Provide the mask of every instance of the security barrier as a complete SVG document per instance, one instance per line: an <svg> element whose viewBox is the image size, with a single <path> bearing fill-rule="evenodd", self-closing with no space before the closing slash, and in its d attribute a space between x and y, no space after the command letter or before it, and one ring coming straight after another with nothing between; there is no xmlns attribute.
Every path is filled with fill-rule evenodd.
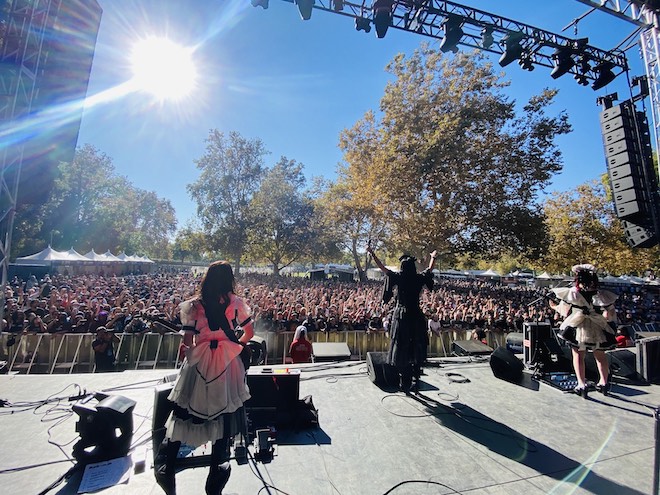
<svg viewBox="0 0 660 495"><path fill-rule="evenodd" d="M0 333L0 360L7 361L9 372L27 374L82 373L95 371L93 344L96 334L22 334ZM177 333L147 333L134 334L126 333L116 335L120 340L114 344L117 371L144 369L166 369L177 368L181 363L179 359L179 347L181 343L181 335ZM386 332L345 331L339 332L320 332L308 332L310 342L346 343L350 349L352 359L365 360L368 352L384 352L389 349L390 339ZM266 332L258 335L266 340L267 362L272 364L285 363L294 332ZM433 357L442 357L450 355L452 341L458 340L452 331L443 331L441 335L431 335L429 339L428 356ZM494 349L503 343L503 335L488 332L488 344Z"/></svg>

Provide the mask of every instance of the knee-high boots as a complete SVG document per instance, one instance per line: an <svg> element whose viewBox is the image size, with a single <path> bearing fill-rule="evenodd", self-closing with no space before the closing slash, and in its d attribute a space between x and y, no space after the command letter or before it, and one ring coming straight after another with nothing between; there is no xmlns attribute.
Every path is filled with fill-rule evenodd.
<svg viewBox="0 0 660 495"><path fill-rule="evenodd" d="M176 459L181 443L182 442L174 442L166 440L161 446L155 460L154 471L157 483L164 491L166 495L176 495L175 475L176 473Z"/></svg>
<svg viewBox="0 0 660 495"><path fill-rule="evenodd" d="M223 438L213 443L211 455L211 463L209 472L205 486L206 495L220 495L223 489L227 483L231 473L229 445L229 438Z"/></svg>

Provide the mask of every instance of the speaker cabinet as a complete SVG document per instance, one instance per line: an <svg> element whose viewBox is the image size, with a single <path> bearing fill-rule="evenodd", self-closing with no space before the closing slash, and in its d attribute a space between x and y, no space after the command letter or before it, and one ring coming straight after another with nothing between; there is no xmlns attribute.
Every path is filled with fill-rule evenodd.
<svg viewBox="0 0 660 495"><path fill-rule="evenodd" d="M331 362L347 360L351 359L351 351L346 342L338 343L313 342L312 345L312 358L313 362Z"/></svg>
<svg viewBox="0 0 660 495"><path fill-rule="evenodd" d="M520 381L522 378L524 366L521 360L516 357L512 352L503 347L499 347L494 350L490 357L490 366L493 372L494 376L503 380L516 383Z"/></svg>
<svg viewBox="0 0 660 495"><path fill-rule="evenodd" d="M493 348L477 340L466 340L464 341L454 341L452 344L452 354L459 356L488 355L493 352Z"/></svg>
<svg viewBox="0 0 660 495"><path fill-rule="evenodd" d="M639 377L636 367L636 354L630 350L626 349L614 349L616 350L607 351L606 355L607 355L610 366L610 370L612 375L628 378L632 380L637 380Z"/></svg>
<svg viewBox="0 0 660 495"><path fill-rule="evenodd" d="M636 368L643 379L648 382L653 383L660 383L660 337L652 337L639 340L636 344L637 356L637 364Z"/></svg>
<svg viewBox="0 0 660 495"><path fill-rule="evenodd" d="M391 388L398 387L399 381L399 376L395 367L387 363L387 352L368 352L366 361L368 373L371 381L382 388Z"/></svg>

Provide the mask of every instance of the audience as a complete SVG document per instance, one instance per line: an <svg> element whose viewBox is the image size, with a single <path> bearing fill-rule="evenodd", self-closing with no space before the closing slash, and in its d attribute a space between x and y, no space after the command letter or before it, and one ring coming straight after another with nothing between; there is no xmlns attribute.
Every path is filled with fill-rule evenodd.
<svg viewBox="0 0 660 495"><path fill-rule="evenodd" d="M26 283L16 278L5 286L6 303L2 328L4 332L93 333L103 327L114 332L142 333L147 331L174 332L180 323L179 303L192 296L200 277L188 271L177 273L159 273L123 276L84 275L80 276L54 275L38 280L32 276ZM294 331L303 324L307 332L338 332L356 330L383 332L387 330L392 307L381 303L382 282L357 283L330 281L313 281L301 278L253 274L237 277L237 290L251 307L255 316L256 333ZM422 294L420 305L432 324L428 327L434 334L451 333L454 339L465 339L481 331L499 336L509 332L521 332L525 321L546 321L558 327L557 315L549 309L543 297L548 290L526 286L509 286L481 280L438 279L433 290ZM656 287L632 286L612 289L619 294L616 307L622 325L653 323L659 321L660 305Z"/></svg>

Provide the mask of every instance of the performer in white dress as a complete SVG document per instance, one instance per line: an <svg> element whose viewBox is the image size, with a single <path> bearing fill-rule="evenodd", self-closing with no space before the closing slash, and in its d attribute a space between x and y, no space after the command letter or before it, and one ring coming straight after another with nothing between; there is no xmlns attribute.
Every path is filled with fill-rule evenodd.
<svg viewBox="0 0 660 495"><path fill-rule="evenodd" d="M243 349L253 336L253 325L250 309L245 302L234 294L235 283L231 265L223 260L211 264L201 282L198 295L180 305L184 347L188 347L182 368L168 399L174 403L174 409L166 423L166 439L157 458L155 473L158 483L168 495L175 494L175 467L177 455L181 442L193 448L212 441L211 464L206 486L206 494L220 494L229 479L230 471L230 441L236 434L245 432L245 415L243 404L251 397L247 386L245 366L240 356ZM229 338L238 326L244 331L239 339Z"/></svg>
<svg viewBox="0 0 660 495"><path fill-rule="evenodd" d="M549 305L564 318L560 328L559 337L564 339L572 349L573 365L578 384L574 391L586 398L587 392L585 357L587 350L593 351L600 377L595 389L604 394L608 392L609 378L609 364L604 350L613 348L616 344L615 336L616 330L616 312L614 306L617 295L609 291L599 289L596 269L592 264L575 265L572 270L575 275L574 287L557 288L551 289L561 302L557 303L550 301Z"/></svg>

